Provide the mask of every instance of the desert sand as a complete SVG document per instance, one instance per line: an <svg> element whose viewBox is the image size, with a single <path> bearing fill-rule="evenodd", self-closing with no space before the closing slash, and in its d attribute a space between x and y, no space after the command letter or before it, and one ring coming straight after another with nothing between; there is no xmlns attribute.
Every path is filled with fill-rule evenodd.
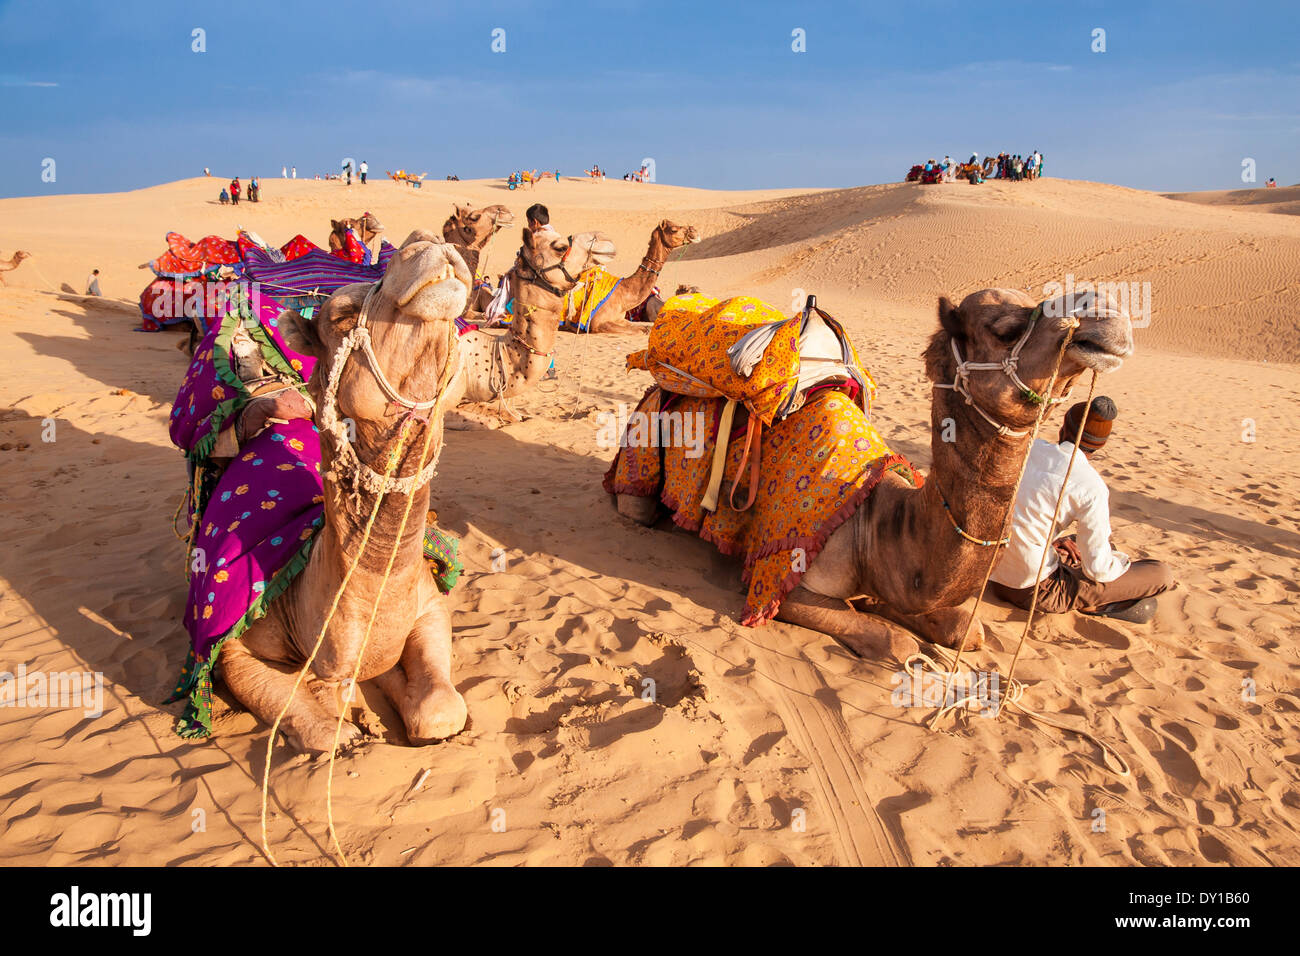
<svg viewBox="0 0 1300 956"><path fill-rule="evenodd" d="M698 226L704 238L668 263L661 287L690 282L715 295L754 293L787 308L801 288L847 325L880 386L875 419L896 450L929 465L928 388L918 355L935 324L936 296L1078 279L1150 282L1151 323L1135 332L1137 354L1099 384L1122 413L1098 466L1111 488L1117 544L1132 555L1167 558L1180 581L1145 627L1069 614L1040 619L1018 668L1030 707L1085 723L1133 765L1127 779L1101 768L1089 742L1011 715L926 726L930 711L891 706L893 663L857 659L826 636L784 624L742 628L740 567L686 533L638 528L617 516L599 484L613 452L597 444L597 414L637 400L650 377L623 369L636 338L560 336L558 377L518 401L523 423L450 431L433 495L441 525L461 536L467 571L452 595L457 682L471 709L466 732L430 749L405 746L398 721L373 688L362 688L381 737L337 761L334 818L351 861L375 864L1004 864L1071 865L1300 864L1300 584L1300 428L1299 219L1295 189L1168 197L1109 185L1053 180L724 193L659 185L568 180L510 193L498 181L354 184L266 179L261 204L220 207L215 177L120 194L0 200L0 257L22 248L34 254L0 287L0 670L103 672L105 710L0 707L0 862L8 864L261 864L258 791L269 731L222 696L210 740L189 743L171 732L179 705L162 706L185 657L183 549L168 526L184 488L184 461L167 437L169 407L187 362L174 331L143 335L133 303L151 274L136 267L163 251L165 231L232 237L240 224L279 244L300 231L323 245L330 219L373 211L398 243L412 227L439 228L454 201L508 204L521 224L526 206L542 200L562 233L600 228L619 244L614 271L630 272L661 217ZM271 838L281 863L326 864L325 767L279 745L272 773ZM976 668L1006 667L1025 615L993 600L986 605L992 644L969 661ZM500 235L487 250L490 272L508 269L518 236ZM101 269L104 300L58 293L64 282L79 293L91 268ZM657 700L641 699L644 678L656 681Z"/></svg>

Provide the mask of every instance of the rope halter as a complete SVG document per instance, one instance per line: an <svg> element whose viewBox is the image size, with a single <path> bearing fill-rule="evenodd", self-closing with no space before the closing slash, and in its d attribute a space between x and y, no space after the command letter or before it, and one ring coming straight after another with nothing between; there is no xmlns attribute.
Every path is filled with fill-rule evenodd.
<svg viewBox="0 0 1300 956"><path fill-rule="evenodd" d="M351 483L355 492L366 491L377 495L391 493L410 495L428 483L434 476L438 462L438 454L418 472L401 478L380 474L360 459L348 435L345 425L337 416L337 395L342 372L352 352L360 350L378 386L391 403L406 410L404 429L416 420L429 424L434 410L439 406L447 392L447 386L460 369L461 359L454 322L449 322L449 354L434 399L419 402L403 396L386 376L374 351L368 322L370 307L382 284L382 279L372 285L365 297L357 324L343 339L334 355L320 408L320 430L333 436L338 455L333 465L332 477L341 477L349 473L354 476ZM453 266L447 262L444 272L432 281L436 283L455 277Z"/></svg>
<svg viewBox="0 0 1300 956"><path fill-rule="evenodd" d="M1059 398L1046 398L1027 385L1018 375L1018 365L1021 352L1036 327L1036 323L1043 313L1043 306L1041 302L1032 312L1025 330L1005 358L994 362L970 362L963 359L955 340L950 337L950 346L957 363L952 384L936 383L933 388L953 390L962 396L969 405L1004 437L1023 437L1029 433L1029 429L1013 429L995 419L975 401L968 388L969 372L974 371L1001 371L1019 388L1022 399L1033 405L1041 405L1046 400L1051 405L1062 404L1068 400L1068 393ZM1077 314L1086 308L1080 305L1066 316L1067 328L1071 330L1079 326Z"/></svg>

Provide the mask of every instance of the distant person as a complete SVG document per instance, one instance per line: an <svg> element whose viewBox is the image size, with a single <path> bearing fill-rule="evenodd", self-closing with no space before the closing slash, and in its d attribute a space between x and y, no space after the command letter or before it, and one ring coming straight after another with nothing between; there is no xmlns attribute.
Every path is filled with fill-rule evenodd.
<svg viewBox="0 0 1300 956"><path fill-rule="evenodd" d="M99 285L99 280L100 270L94 269L87 280L87 286L86 295L97 296L103 296Z"/></svg>
<svg viewBox="0 0 1300 956"><path fill-rule="evenodd" d="M291 178L296 180L296 165L291 167Z"/></svg>
<svg viewBox="0 0 1300 956"><path fill-rule="evenodd" d="M368 166L367 162L363 160L359 166L360 183L366 184L367 180Z"/></svg>
<svg viewBox="0 0 1300 956"><path fill-rule="evenodd" d="M235 177L231 182L229 187L232 204L238 205L239 201L241 189L240 183L238 177Z"/></svg>
<svg viewBox="0 0 1300 956"><path fill-rule="evenodd" d="M1265 188L1276 188L1277 184L1275 178L1271 177L1266 181Z"/></svg>
<svg viewBox="0 0 1300 956"><path fill-rule="evenodd" d="M352 164L350 159L343 164L343 169L346 179L346 185L350 186L352 177Z"/></svg>
<svg viewBox="0 0 1300 956"><path fill-rule="evenodd" d="M1155 612L1155 597L1175 584L1169 566L1154 560L1132 561L1127 555L1112 548L1108 488L1089 460L1106 443L1118 411L1112 399L1100 395L1088 407L1080 401L1067 412L1056 444L1042 439L1033 442L1013 511L1011 541L991 575L992 591L1000 598L1027 611L1037 591L1036 608L1046 613L1063 613L1071 610L1144 622ZM1058 516L1058 529L1077 523L1077 534L1055 540L1047 553L1043 577L1035 580L1071 456L1081 419L1083 432L1078 449L1084 457L1075 457Z"/></svg>
<svg viewBox="0 0 1300 956"><path fill-rule="evenodd" d="M226 188L223 188L219 195L219 202L224 205L230 203L230 196Z"/></svg>
<svg viewBox="0 0 1300 956"><path fill-rule="evenodd" d="M210 176L210 168L208 167L204 167L204 176L206 177Z"/></svg>
<svg viewBox="0 0 1300 956"><path fill-rule="evenodd" d="M260 182L256 176L250 179L248 195L249 200L253 202L260 202Z"/></svg>
<svg viewBox="0 0 1300 956"><path fill-rule="evenodd" d="M282 178L288 178L288 173L287 166L282 166Z"/></svg>

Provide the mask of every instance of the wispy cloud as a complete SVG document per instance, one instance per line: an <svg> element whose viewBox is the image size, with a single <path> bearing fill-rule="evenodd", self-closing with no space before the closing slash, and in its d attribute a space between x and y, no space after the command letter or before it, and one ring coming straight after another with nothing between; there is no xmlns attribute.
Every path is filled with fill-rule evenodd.
<svg viewBox="0 0 1300 956"><path fill-rule="evenodd" d="M17 76L9 75L2 75L0 78L0 86L7 87L48 88L58 87L60 85L56 82L33 80Z"/></svg>

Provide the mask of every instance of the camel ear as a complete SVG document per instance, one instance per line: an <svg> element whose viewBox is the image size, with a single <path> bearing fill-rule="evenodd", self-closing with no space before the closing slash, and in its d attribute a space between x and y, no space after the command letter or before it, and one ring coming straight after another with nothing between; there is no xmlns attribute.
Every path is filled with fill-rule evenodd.
<svg viewBox="0 0 1300 956"><path fill-rule="evenodd" d="M955 339L963 339L967 336L963 317L958 306L954 305L946 296L940 296L938 307L939 320L941 328Z"/></svg>
<svg viewBox="0 0 1300 956"><path fill-rule="evenodd" d="M531 252L534 248L535 237L531 230L526 227L522 231L522 236L523 246Z"/></svg>
<svg viewBox="0 0 1300 956"><path fill-rule="evenodd" d="M320 358L323 353L323 348L314 322L295 310L285 310L278 316L277 325L287 346L295 352Z"/></svg>

